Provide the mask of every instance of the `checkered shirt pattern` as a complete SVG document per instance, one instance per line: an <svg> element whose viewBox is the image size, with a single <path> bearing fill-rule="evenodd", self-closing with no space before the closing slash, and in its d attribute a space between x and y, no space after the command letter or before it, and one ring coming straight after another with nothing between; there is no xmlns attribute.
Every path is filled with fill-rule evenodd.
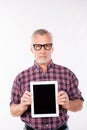
<svg viewBox="0 0 87 130"><path fill-rule="evenodd" d="M23 71L17 75L15 79L12 88L11 95L11 99L10 106L12 103L19 104L21 100L21 98L25 90L31 91L30 90L30 82L33 81L54 81L52 80L58 81L58 91L62 91L61 90L65 91L68 95L70 100L77 99L79 99L84 100L80 91L78 88L78 80L74 73L69 69L65 67L60 65L54 64L52 60L51 60L50 64L47 67L47 71L44 73L38 64L35 61L33 66ZM24 122L28 123L31 127L41 130L49 130L54 129L61 126L63 123L67 122L67 121L69 117L67 113L67 110L62 108L60 105L59 110L59 116L57 117L52 117L36 118L32 118L31 115L31 108L29 105L29 109L21 116L21 120Z"/></svg>

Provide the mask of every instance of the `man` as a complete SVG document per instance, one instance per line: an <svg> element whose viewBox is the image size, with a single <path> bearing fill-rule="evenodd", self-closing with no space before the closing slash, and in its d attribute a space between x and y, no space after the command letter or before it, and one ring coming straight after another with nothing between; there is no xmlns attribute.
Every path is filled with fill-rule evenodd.
<svg viewBox="0 0 87 130"><path fill-rule="evenodd" d="M17 76L14 81L12 89L10 106L10 110L12 115L15 116L20 116L22 121L25 123L25 127L24 130L69 130L67 123L68 119L67 110L74 112L81 110L83 106L83 102L84 100L79 89L78 88L78 80L74 73L66 67L55 64L53 62L51 58L51 55L54 49L53 46L52 34L46 30L44 29L38 29L33 33L32 37L31 50L34 55L35 58L34 65L26 70L25 70L19 74ZM59 106L59 116L57 117L32 118L31 115L31 108L32 98L32 94L30 91L30 82L33 81L52 81L54 80L58 81L58 91L57 102ZM44 96L45 98L45 93ZM46 98L44 101L45 102Z"/></svg>

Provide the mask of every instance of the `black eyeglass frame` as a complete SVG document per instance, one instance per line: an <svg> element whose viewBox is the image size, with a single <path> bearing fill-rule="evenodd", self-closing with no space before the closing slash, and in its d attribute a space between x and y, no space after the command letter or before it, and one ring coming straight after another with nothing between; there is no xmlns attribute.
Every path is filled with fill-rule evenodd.
<svg viewBox="0 0 87 130"><path fill-rule="evenodd" d="M34 49L38 51L41 50L41 49L43 46L45 50L51 50L53 44L52 43L48 43L46 44L33 44ZM36 49L35 46L38 46L39 48L40 49Z"/></svg>

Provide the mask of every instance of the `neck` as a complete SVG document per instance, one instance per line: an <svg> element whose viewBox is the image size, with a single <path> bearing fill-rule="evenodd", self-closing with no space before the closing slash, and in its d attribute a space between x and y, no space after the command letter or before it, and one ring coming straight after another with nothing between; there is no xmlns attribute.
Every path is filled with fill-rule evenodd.
<svg viewBox="0 0 87 130"><path fill-rule="evenodd" d="M46 72L47 68L47 65L49 64L39 64L42 69L43 72Z"/></svg>
<svg viewBox="0 0 87 130"><path fill-rule="evenodd" d="M36 62L41 68L43 72L46 72L47 71L47 67L50 62L50 61L47 63L38 63Z"/></svg>

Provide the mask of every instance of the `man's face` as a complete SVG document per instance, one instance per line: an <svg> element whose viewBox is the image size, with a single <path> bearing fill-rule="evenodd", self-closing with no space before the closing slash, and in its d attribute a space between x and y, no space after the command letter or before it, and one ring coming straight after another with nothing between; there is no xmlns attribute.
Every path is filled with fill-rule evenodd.
<svg viewBox="0 0 87 130"><path fill-rule="evenodd" d="M45 34L41 35L39 34L35 34L32 40L32 43L33 45L38 44L37 47L37 49L39 45L42 45L47 44L46 48L47 47L49 48L45 49L43 45L41 48L42 49L37 50L36 51L34 47L31 48L31 49L34 55L35 59L36 62L40 64L48 64L51 59L51 54L53 51L53 47L49 47L49 45L47 45L52 43L50 36L49 38L49 35Z"/></svg>

